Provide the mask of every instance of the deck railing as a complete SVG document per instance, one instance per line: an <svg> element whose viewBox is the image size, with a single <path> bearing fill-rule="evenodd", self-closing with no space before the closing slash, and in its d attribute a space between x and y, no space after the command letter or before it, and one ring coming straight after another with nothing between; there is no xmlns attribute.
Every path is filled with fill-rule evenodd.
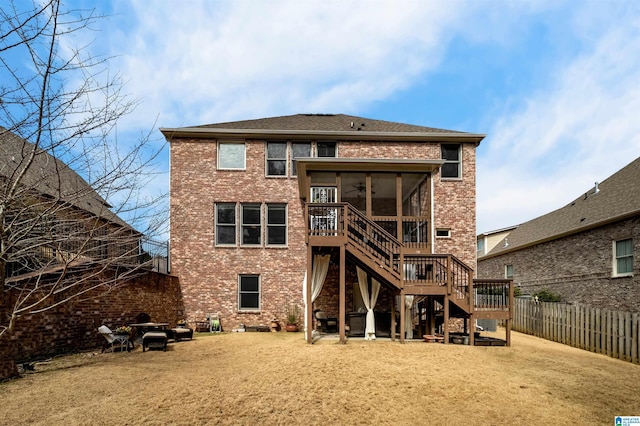
<svg viewBox="0 0 640 426"><path fill-rule="evenodd" d="M474 309L481 311L509 311L511 307L509 303L511 294L513 294L513 280L491 280L477 279L473 281L474 295Z"/></svg>

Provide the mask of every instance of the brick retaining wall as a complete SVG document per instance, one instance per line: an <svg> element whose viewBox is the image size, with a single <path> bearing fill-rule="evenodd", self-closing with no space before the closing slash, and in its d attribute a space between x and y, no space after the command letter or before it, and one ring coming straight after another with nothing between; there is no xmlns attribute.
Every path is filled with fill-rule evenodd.
<svg viewBox="0 0 640 426"><path fill-rule="evenodd" d="M120 325L135 322L137 314L144 312L151 316L152 321L167 322L175 326L176 321L184 317L184 309L178 277L152 272L147 272L127 285L105 294L103 290L97 290L90 293L85 297L72 300L50 310L37 314L25 315L17 319L12 334L0 337L0 379L13 376L17 373L15 363L50 357L55 355L79 352L101 347L105 339L98 334L96 329L103 323L112 329ZM11 301L11 294L5 292L3 313L5 316Z"/></svg>

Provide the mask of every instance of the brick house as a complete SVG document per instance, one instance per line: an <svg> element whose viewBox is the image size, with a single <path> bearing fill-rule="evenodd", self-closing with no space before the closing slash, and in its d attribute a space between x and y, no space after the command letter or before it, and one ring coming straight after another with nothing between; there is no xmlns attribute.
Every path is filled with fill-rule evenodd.
<svg viewBox="0 0 640 426"><path fill-rule="evenodd" d="M375 334L393 338L442 332L447 342L451 317L463 318L468 332L470 322L480 317L511 319L509 292L512 288L508 280L473 282L476 256L475 228L476 224L476 147L485 136L338 114L300 114L288 116L160 130L170 143L171 161L171 272L179 277L189 321L201 321L210 313L218 313L226 330L245 325L269 325L274 318L284 323L287 311L293 306L300 307L299 321L305 323L307 341L312 342L312 328L338 332L342 341L348 336L374 337L370 324L375 321ZM504 296L499 305L483 301L479 307L477 293L500 293Z"/></svg>
<svg viewBox="0 0 640 426"><path fill-rule="evenodd" d="M10 280L22 279L26 276L38 276L45 271L54 270L61 265L77 267L81 269L87 265L102 266L116 262L123 265L140 263L140 242L143 236L110 210L111 206L80 176L61 160L7 129L0 127L0 191L2 195L2 228L5 232L1 255L6 264L5 276Z"/></svg>
<svg viewBox="0 0 640 426"><path fill-rule="evenodd" d="M563 207L511 229L495 247L483 256L478 256L478 276L483 277L501 276L513 279L525 294L531 294L543 290L548 290L561 296L564 301L617 310L640 311L640 272L637 260L640 256L640 157Z"/></svg>

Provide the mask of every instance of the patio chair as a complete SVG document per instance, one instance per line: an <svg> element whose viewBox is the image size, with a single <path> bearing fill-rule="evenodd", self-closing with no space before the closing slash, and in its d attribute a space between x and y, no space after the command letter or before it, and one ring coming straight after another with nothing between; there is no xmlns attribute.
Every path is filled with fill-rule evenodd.
<svg viewBox="0 0 640 426"><path fill-rule="evenodd" d="M319 324L319 331L327 333L336 333L338 328L338 323L337 318L328 318L326 313L317 309L315 312L315 317Z"/></svg>
<svg viewBox="0 0 640 426"><path fill-rule="evenodd" d="M97 329L100 334L105 338L106 342L102 348L103 354L108 348L113 354L114 348L119 347L121 352L125 349L129 351L129 335L122 335L114 334L106 325L102 325Z"/></svg>

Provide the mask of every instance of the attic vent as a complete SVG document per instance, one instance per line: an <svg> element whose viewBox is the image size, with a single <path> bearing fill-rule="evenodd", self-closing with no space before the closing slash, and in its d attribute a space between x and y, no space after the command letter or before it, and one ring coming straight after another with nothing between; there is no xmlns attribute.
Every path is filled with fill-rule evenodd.
<svg viewBox="0 0 640 426"><path fill-rule="evenodd" d="M509 239L505 238L503 247L506 248L509 246L508 240Z"/></svg>
<svg viewBox="0 0 640 426"><path fill-rule="evenodd" d="M594 194L595 194L599 193L600 189L599 191L599 183L597 182L595 182Z"/></svg>

